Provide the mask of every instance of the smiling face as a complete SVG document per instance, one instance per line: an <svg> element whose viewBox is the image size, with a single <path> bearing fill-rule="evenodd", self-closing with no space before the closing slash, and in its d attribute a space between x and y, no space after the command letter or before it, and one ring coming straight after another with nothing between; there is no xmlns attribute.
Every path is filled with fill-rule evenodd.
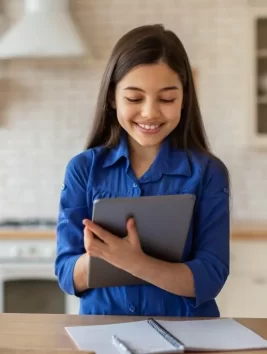
<svg viewBox="0 0 267 354"><path fill-rule="evenodd" d="M145 147L160 146L161 142L175 129L180 120L183 98L183 89L182 84L177 74L165 63L143 65L136 67L126 74L116 86L115 95L115 107L117 111L117 118L121 126L125 129L129 136L130 143L137 143L141 146Z"/></svg>

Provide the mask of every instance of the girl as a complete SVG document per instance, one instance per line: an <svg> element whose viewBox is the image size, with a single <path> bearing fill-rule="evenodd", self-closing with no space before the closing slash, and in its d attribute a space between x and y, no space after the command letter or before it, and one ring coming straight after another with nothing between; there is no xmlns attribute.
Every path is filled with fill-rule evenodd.
<svg viewBox="0 0 267 354"><path fill-rule="evenodd" d="M67 293L80 297L80 314L138 315L153 316L220 316L215 300L229 275L229 210L228 173L224 164L210 153L203 127L188 57L182 44L175 34L159 25L148 25L131 30L118 41L109 60L102 80L92 133L85 151L72 158L67 166L61 194L57 233L57 252L55 271L61 288ZM121 239L91 222L93 199L191 193L196 195L196 203L182 263L170 263L153 258L143 253L133 218L127 222L127 238ZM141 285L88 289L87 285L89 256L98 257L146 281L147 285Z"/></svg>

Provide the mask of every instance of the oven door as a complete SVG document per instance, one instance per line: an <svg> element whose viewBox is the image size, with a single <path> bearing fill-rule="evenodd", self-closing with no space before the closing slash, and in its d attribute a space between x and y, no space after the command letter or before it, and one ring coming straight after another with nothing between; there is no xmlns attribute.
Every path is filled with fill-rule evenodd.
<svg viewBox="0 0 267 354"><path fill-rule="evenodd" d="M15 313L50 313L61 314L78 313L79 305L79 299L73 296L66 295L59 287L56 276L54 274L54 264L42 262L23 262L19 263L8 262L4 263L0 263L0 312Z"/></svg>

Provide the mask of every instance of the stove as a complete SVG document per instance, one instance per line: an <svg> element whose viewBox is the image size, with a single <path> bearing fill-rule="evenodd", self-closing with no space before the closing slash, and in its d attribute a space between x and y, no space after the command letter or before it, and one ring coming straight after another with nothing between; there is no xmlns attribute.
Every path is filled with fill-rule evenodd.
<svg viewBox="0 0 267 354"><path fill-rule="evenodd" d="M35 218L37 219L7 219L0 221L0 230L3 229L24 229L49 230L54 230L56 227L57 221L53 219L39 219Z"/></svg>
<svg viewBox="0 0 267 354"><path fill-rule="evenodd" d="M48 263L52 264L54 261L56 253L56 240L54 239L46 240L48 239L38 239L37 237L30 240L20 239L13 240L9 238L0 240L0 265L3 263L18 263L16 262L30 263L35 262ZM55 230L56 226L56 221L52 219L25 219L21 220L15 219L8 219L0 221L0 230L3 235L5 231L13 230L17 232L24 231L37 232L41 230L46 231Z"/></svg>
<svg viewBox="0 0 267 354"><path fill-rule="evenodd" d="M43 311L43 303L54 304L54 298L58 298L58 302L64 307L63 312L69 314L77 314L79 307L79 299L74 296L70 296L62 292L58 285L56 277L54 273L54 265L56 254L56 239L35 238L27 239L13 239L8 238L0 239L0 312L14 312L14 308L18 313L24 311L23 304L28 298L19 294L31 293L37 300L32 301L32 306L40 303ZM57 222L53 219L8 219L0 221L0 232L3 234L11 230L17 232L28 230L32 233L40 231L55 231ZM16 294L17 297L23 296L23 300L18 301L15 299L12 305L7 305L7 299L12 299L12 294ZM47 309L51 313L59 308ZM17 310L16 304L20 304L19 311ZM38 290L35 284L39 284ZM35 311L32 307L30 311ZM40 312L39 307L36 311Z"/></svg>

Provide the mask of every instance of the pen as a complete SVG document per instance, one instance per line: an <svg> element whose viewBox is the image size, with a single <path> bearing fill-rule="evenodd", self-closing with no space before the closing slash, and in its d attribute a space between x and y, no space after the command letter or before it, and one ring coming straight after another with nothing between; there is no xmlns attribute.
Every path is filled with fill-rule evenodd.
<svg viewBox="0 0 267 354"><path fill-rule="evenodd" d="M185 349L185 347L183 343L181 342L176 338L169 332L163 327L155 320L152 318L150 318L146 321L160 334L171 344L175 347L177 352L184 353Z"/></svg>
<svg viewBox="0 0 267 354"><path fill-rule="evenodd" d="M115 335L113 335L112 338L112 343L118 350L119 351L122 353L127 354L133 354L133 353L119 338Z"/></svg>

